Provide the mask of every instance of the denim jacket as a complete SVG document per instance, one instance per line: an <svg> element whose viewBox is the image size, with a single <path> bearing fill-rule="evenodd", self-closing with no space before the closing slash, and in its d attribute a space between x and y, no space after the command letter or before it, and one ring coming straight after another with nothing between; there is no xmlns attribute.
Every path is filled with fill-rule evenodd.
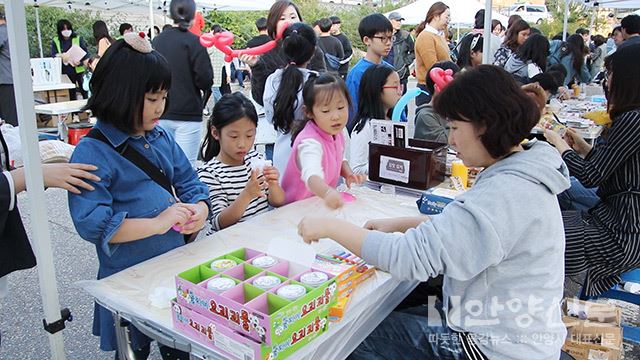
<svg viewBox="0 0 640 360"><path fill-rule="evenodd" d="M166 252L184 244L183 236L172 229L162 235L155 235L141 240L118 244L108 244L126 218L153 218L177 201L173 196L150 178L138 167L118 154L111 146L99 140L84 137L80 142L72 155L71 162L91 164L99 167L94 173L102 179L98 182L90 182L95 191L84 190L78 195L70 193L68 198L71 216L77 231L82 238L95 244L100 264L98 274L99 279ZM183 152L170 135L158 126L144 136L132 136L118 129L111 124L98 121L95 127L100 130L115 148L126 141L155 165L162 169L171 180L180 201L186 203L208 202L208 188L201 182Z"/></svg>

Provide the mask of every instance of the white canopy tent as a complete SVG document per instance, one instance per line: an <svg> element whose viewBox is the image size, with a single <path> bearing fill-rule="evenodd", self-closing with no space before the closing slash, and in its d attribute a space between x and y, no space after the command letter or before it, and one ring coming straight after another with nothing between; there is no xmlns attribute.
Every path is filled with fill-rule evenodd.
<svg viewBox="0 0 640 360"><path fill-rule="evenodd" d="M32 5L35 7L37 35L39 43L40 57L43 57L43 53L38 8L41 6L48 6L68 9L70 10L93 11L97 11L105 13L148 14L149 22L149 27L153 28L155 22L154 15L160 13L163 17L169 13L169 8L170 0L92 0L79 1L77 0L24 0L25 5ZM197 8L205 12L214 10L233 11L268 10L272 4L274 0L259 1L261 0L196 0Z"/></svg>
<svg viewBox="0 0 640 360"><path fill-rule="evenodd" d="M31 238L38 264L37 269L45 319L48 324L61 321L61 312L49 230L47 222L47 209L39 204L46 204L42 169L36 129L33 91L30 67L25 10L25 5L40 5L64 7L74 9L82 9L92 11L115 11L144 13L148 11L152 22L154 11L162 10L166 2L158 0L141 1L133 0L70 1L62 0L0 0L0 4L5 4L10 52L20 136L23 152L26 183L29 193L29 210L32 229ZM265 10L271 6L273 0L260 1L252 0L230 0L208 1L196 1L200 10ZM66 360L62 332L57 332L49 336L52 360ZM166 1L167 8L170 1Z"/></svg>
<svg viewBox="0 0 640 360"><path fill-rule="evenodd" d="M485 2L476 0L445 0L444 2L450 7L451 21L451 25L473 25L476 12L481 9L485 9ZM437 0L417 0L417 1L395 10L393 12L399 12L405 19L404 24L418 24L424 21L428 10ZM490 18L499 20L506 25L508 18L493 10ZM389 12L384 15L388 16L391 12Z"/></svg>
<svg viewBox="0 0 640 360"><path fill-rule="evenodd" d="M597 7L601 8L622 9L629 9L640 8L640 0L604 0L600 1L584 0L565 0L565 6L563 28L563 40L566 40L566 36L568 28L569 5L572 1L575 2L584 4L586 6L591 7L595 9Z"/></svg>

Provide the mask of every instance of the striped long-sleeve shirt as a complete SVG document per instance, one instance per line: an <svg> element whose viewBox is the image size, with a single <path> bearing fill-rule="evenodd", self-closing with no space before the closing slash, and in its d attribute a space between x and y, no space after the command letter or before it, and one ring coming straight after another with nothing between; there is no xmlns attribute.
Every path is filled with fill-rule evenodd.
<svg viewBox="0 0 640 360"><path fill-rule="evenodd" d="M584 262L589 270L587 281L587 293L593 294L605 291L618 281L617 275L640 265L640 108L619 115L613 122L605 143L597 146L583 159L573 150L564 152L563 157L571 173L586 187L599 187L598 194L600 201L587 215L582 229L576 229L571 226L565 228L567 245L567 273L575 262ZM575 243L579 243L582 250L570 251Z"/></svg>
<svg viewBox="0 0 640 360"><path fill-rule="evenodd" d="M209 234L215 231L221 230L219 222L219 216L221 212L235 201L243 190L250 179L251 175L251 159L261 157L261 155L255 151L250 151L245 157L244 165L234 166L227 165L214 158L198 168L198 175L200 180L208 186L211 205L209 221L210 225ZM238 223L256 215L268 211L269 205L266 197L257 197L252 200ZM265 193L268 195L268 188Z"/></svg>

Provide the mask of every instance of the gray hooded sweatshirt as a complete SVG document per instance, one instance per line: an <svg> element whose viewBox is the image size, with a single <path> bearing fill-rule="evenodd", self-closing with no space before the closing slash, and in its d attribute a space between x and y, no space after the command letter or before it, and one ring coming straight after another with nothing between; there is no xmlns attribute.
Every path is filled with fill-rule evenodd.
<svg viewBox="0 0 640 360"><path fill-rule="evenodd" d="M364 240L362 255L365 260L401 280L425 281L440 274L444 275L443 291L445 312L448 326L455 331L470 333L478 347L489 359L558 359L567 332L561 320L560 302L563 295L564 269L564 233L561 213L556 196L570 186L568 171L558 152L546 143L533 141L525 145L526 150L510 155L487 168L480 174L472 188L445 207L444 211L403 234L372 231Z"/></svg>

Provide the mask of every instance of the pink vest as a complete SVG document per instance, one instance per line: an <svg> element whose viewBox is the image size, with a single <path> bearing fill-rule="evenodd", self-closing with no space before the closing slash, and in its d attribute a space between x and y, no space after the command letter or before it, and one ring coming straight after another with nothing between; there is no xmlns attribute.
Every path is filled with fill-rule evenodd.
<svg viewBox="0 0 640 360"><path fill-rule="evenodd" d="M335 136L331 136L319 128L314 122L310 120L296 138L292 146L292 150L283 176L281 186L286 194L286 204L314 196L308 189L306 185L301 178L301 172L297 164L297 152L300 142L306 139L313 139L318 141L322 146L323 151L322 166L324 173L324 179L327 184L332 187L336 187L339 179L342 165L345 143L342 132Z"/></svg>

